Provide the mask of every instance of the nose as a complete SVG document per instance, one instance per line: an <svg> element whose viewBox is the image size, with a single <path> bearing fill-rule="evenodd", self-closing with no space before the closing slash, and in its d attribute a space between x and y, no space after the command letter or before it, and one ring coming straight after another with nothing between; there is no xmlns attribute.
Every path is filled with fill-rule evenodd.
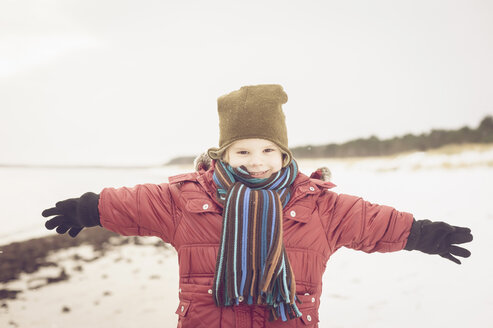
<svg viewBox="0 0 493 328"><path fill-rule="evenodd" d="M252 154L250 158L249 164L253 167L258 167L262 165L263 164L262 161L261 156L257 154Z"/></svg>

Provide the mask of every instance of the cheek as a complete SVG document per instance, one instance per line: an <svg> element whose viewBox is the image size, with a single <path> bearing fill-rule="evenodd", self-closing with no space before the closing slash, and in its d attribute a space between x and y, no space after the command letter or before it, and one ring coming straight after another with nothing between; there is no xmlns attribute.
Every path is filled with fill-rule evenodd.
<svg viewBox="0 0 493 328"><path fill-rule="evenodd" d="M236 168L240 166L244 165L244 161L240 160L242 159L234 156L227 156L224 161L230 165L231 167Z"/></svg>
<svg viewBox="0 0 493 328"><path fill-rule="evenodd" d="M273 171L277 172L278 171L282 169L283 160L282 158L282 154L281 156L277 156L274 158L272 160L271 164Z"/></svg>
<svg viewBox="0 0 493 328"><path fill-rule="evenodd" d="M221 159L222 162L229 164L230 160L229 162L229 157L225 156L222 156Z"/></svg>
<svg viewBox="0 0 493 328"><path fill-rule="evenodd" d="M222 159L222 161L228 164L233 167L236 167L234 166L235 160L235 154L231 155L229 151L227 151L223 154Z"/></svg>
<svg viewBox="0 0 493 328"><path fill-rule="evenodd" d="M275 172L280 171L282 168L282 161L278 163L277 163L275 167Z"/></svg>

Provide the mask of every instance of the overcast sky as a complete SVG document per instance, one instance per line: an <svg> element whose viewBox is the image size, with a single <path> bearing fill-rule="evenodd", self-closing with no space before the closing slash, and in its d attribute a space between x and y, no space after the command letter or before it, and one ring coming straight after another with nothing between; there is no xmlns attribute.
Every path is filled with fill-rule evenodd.
<svg viewBox="0 0 493 328"><path fill-rule="evenodd" d="M493 114L493 1L422 0L404 1L389 0L319 1L261 1L79 0L1 0L0 8L0 163L107 164L159 164L179 155L193 155L218 144L217 97L245 85L265 83L283 84L290 100L284 107L287 119L290 146L339 142L372 135L384 138L411 133L426 132L433 128L456 128L466 125L475 127L485 115Z"/></svg>

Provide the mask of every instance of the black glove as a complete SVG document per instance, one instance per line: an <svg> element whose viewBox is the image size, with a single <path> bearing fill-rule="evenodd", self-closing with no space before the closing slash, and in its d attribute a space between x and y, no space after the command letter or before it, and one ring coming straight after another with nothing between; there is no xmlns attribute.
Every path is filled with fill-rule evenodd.
<svg viewBox="0 0 493 328"><path fill-rule="evenodd" d="M45 209L42 213L42 217L56 216L45 223L45 227L50 230L51 230L57 227L56 232L60 234L63 234L69 231L69 236L74 237L85 227L90 227L100 225L100 221L98 209L99 195L91 192L83 194L80 198L73 198L62 201L56 203L55 207Z"/></svg>
<svg viewBox="0 0 493 328"><path fill-rule="evenodd" d="M409 250L418 250L428 254L437 254L458 264L462 263L453 255L466 258L470 256L471 252L464 248L452 244L460 244L469 242L473 240L473 237L469 228L452 226L444 222L433 222L429 220L414 220L408 240L404 249Z"/></svg>

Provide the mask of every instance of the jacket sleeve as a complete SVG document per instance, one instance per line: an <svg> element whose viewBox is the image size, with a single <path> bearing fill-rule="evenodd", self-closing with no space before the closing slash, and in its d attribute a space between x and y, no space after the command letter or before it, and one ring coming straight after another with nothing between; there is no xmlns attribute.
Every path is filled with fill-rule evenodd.
<svg viewBox="0 0 493 328"><path fill-rule="evenodd" d="M389 252L402 250L406 244L409 235L413 220L413 215L405 212L400 212L389 206L373 204L359 197L326 191L322 215L328 220L326 228L328 242L333 251L341 247L346 247L370 253L375 252Z"/></svg>
<svg viewBox="0 0 493 328"><path fill-rule="evenodd" d="M147 184L137 185L131 188L126 187L118 188L106 188L101 191L98 207L100 215L101 225L107 229L126 236L158 236L166 242L172 243L175 227L175 221L173 213L173 204L168 183L158 184Z"/></svg>

